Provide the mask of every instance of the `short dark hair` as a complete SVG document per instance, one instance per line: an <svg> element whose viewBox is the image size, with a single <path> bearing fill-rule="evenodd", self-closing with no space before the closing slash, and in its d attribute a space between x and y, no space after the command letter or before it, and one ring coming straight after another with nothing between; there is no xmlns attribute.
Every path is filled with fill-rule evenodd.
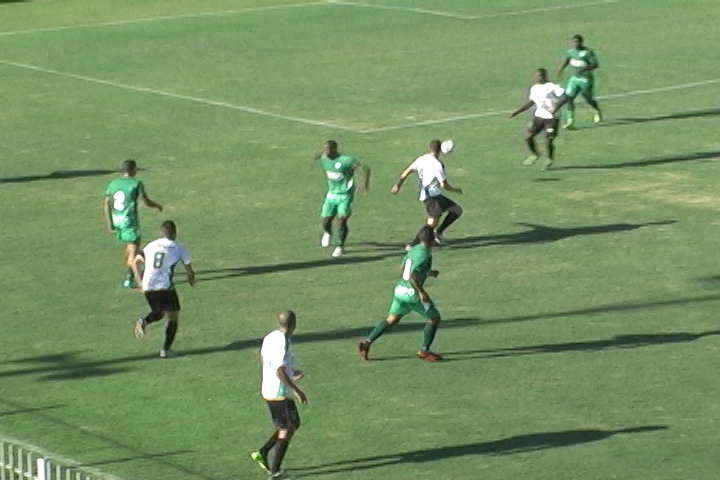
<svg viewBox="0 0 720 480"><path fill-rule="evenodd" d="M121 171L126 172L126 173L137 169L137 163L136 161L132 159L128 159L123 162L121 166Z"/></svg>
<svg viewBox="0 0 720 480"><path fill-rule="evenodd" d="M283 312L278 315L278 324L283 328L288 329L296 324L296 314L291 310Z"/></svg>
<svg viewBox="0 0 720 480"><path fill-rule="evenodd" d="M337 149L338 147L338 143L334 140L329 140L325 142L325 144L326 146L332 149Z"/></svg>
<svg viewBox="0 0 720 480"><path fill-rule="evenodd" d="M583 36L580 34L575 34L573 37L573 39L577 40L582 43L584 40Z"/></svg>
<svg viewBox="0 0 720 480"><path fill-rule="evenodd" d="M430 244L434 243L434 230L432 226L426 225L419 230L417 235L418 239L421 243Z"/></svg>
<svg viewBox="0 0 720 480"><path fill-rule="evenodd" d="M442 143L440 140L436 139L429 141L429 147L431 151L436 152L441 151L441 147Z"/></svg>
<svg viewBox="0 0 720 480"><path fill-rule="evenodd" d="M175 222L171 220L166 220L161 224L160 229L163 234L167 236L175 235L177 231L177 228Z"/></svg>
<svg viewBox="0 0 720 480"><path fill-rule="evenodd" d="M547 78L548 73L546 68L539 68L538 67L537 72L541 74L542 76Z"/></svg>

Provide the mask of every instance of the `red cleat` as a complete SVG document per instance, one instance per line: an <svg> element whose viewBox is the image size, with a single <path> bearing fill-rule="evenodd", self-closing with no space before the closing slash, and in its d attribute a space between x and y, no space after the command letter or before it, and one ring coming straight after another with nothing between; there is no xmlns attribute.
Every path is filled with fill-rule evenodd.
<svg viewBox="0 0 720 480"><path fill-rule="evenodd" d="M362 340L364 341L359 342L357 346L356 351L358 355L362 360L367 361L370 348L370 343L366 340Z"/></svg>
<svg viewBox="0 0 720 480"><path fill-rule="evenodd" d="M429 351L420 351L417 353L417 357L422 360L424 360L430 362L436 362L444 360L444 358L440 355L436 353Z"/></svg>

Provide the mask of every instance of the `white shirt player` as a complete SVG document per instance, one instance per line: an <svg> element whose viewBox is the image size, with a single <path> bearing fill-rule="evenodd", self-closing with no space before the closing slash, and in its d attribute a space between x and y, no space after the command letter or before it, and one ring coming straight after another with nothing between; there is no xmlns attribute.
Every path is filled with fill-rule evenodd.
<svg viewBox="0 0 720 480"><path fill-rule="evenodd" d="M174 241L167 238L161 238L148 244L143 250L145 258L145 270L143 275L142 286L143 291L165 290L173 288L173 274L175 265L180 262L188 266L191 262L190 257L188 252L185 248Z"/></svg>
<svg viewBox="0 0 720 480"><path fill-rule="evenodd" d="M529 100L535 103L536 107L534 115L537 117L545 119L551 119L555 118L551 112L559 101L562 94L562 89L557 85L551 82L539 83L532 86L529 93Z"/></svg>
<svg viewBox="0 0 720 480"><path fill-rule="evenodd" d="M293 358L290 350L291 342L281 330L275 330L264 337L261 348L262 364L262 378L261 393L264 399L269 400L293 399L293 394L291 389L281 382L276 372L278 368L284 367L288 376L292 378L295 373L293 369Z"/></svg>
<svg viewBox="0 0 720 480"><path fill-rule="evenodd" d="M418 176L419 200L423 201L430 197L436 197L441 195L441 184L446 181L445 166L433 154L426 154L417 158L408 168L416 172Z"/></svg>

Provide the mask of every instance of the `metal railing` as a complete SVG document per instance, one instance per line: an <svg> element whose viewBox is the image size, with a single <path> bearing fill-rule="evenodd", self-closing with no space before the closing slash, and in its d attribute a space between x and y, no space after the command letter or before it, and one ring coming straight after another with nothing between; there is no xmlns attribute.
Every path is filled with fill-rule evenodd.
<svg viewBox="0 0 720 480"><path fill-rule="evenodd" d="M39 453L6 441L0 441L0 480L99 480L93 476L72 467L63 465L56 461L48 459Z"/></svg>

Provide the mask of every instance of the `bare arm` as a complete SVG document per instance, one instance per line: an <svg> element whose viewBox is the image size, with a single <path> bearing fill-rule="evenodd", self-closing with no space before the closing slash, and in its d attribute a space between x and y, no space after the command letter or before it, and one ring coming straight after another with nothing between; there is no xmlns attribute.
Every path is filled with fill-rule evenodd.
<svg viewBox="0 0 720 480"><path fill-rule="evenodd" d="M292 390L294 394L303 404L307 403L308 399L304 392L300 389L292 378L288 375L285 367L281 365L276 371L277 376L283 384Z"/></svg>
<svg viewBox="0 0 720 480"><path fill-rule="evenodd" d="M510 118L513 118L522 113L530 109L534 104L534 102L529 100L519 108L510 114Z"/></svg>
<svg viewBox="0 0 720 480"><path fill-rule="evenodd" d="M139 196L145 206L156 209L162 213L163 208L162 205L152 200L148 197L145 189L143 185L139 193Z"/></svg>
<svg viewBox="0 0 720 480"><path fill-rule="evenodd" d="M102 207L107 227L110 232L114 231L114 226L112 221L112 217L111 213L112 209L112 199L110 196L106 196L103 200L103 205Z"/></svg>
<svg viewBox="0 0 720 480"><path fill-rule="evenodd" d="M408 168L407 168L402 171L398 180L395 185L391 188L391 193L398 193L402 187L407 178L413 171L412 169Z"/></svg>
<svg viewBox="0 0 720 480"><path fill-rule="evenodd" d="M558 76L561 76L565 68L569 65L570 61L569 57L566 57L563 62L561 66L558 71Z"/></svg>
<svg viewBox="0 0 720 480"><path fill-rule="evenodd" d="M189 286L194 286L195 282L195 273L193 269L191 264L184 264L184 266L188 281Z"/></svg>
<svg viewBox="0 0 720 480"><path fill-rule="evenodd" d="M142 276L140 272L139 264L144 263L144 258L141 250L130 262L130 268L133 274L136 283L139 289L142 284Z"/></svg>
<svg viewBox="0 0 720 480"><path fill-rule="evenodd" d="M462 194L463 190L461 188L452 186L446 181L448 180L443 180L441 183L441 187L445 190L446 190L450 192Z"/></svg>
<svg viewBox="0 0 720 480"><path fill-rule="evenodd" d="M370 169L367 165L358 164L355 170L360 170L362 177L360 187L360 192L365 192L369 190L370 184Z"/></svg>
<svg viewBox="0 0 720 480"><path fill-rule="evenodd" d="M417 292L419 297L422 302L425 302L429 301L430 297L424 289L417 280L414 274L410 274L409 281Z"/></svg>

